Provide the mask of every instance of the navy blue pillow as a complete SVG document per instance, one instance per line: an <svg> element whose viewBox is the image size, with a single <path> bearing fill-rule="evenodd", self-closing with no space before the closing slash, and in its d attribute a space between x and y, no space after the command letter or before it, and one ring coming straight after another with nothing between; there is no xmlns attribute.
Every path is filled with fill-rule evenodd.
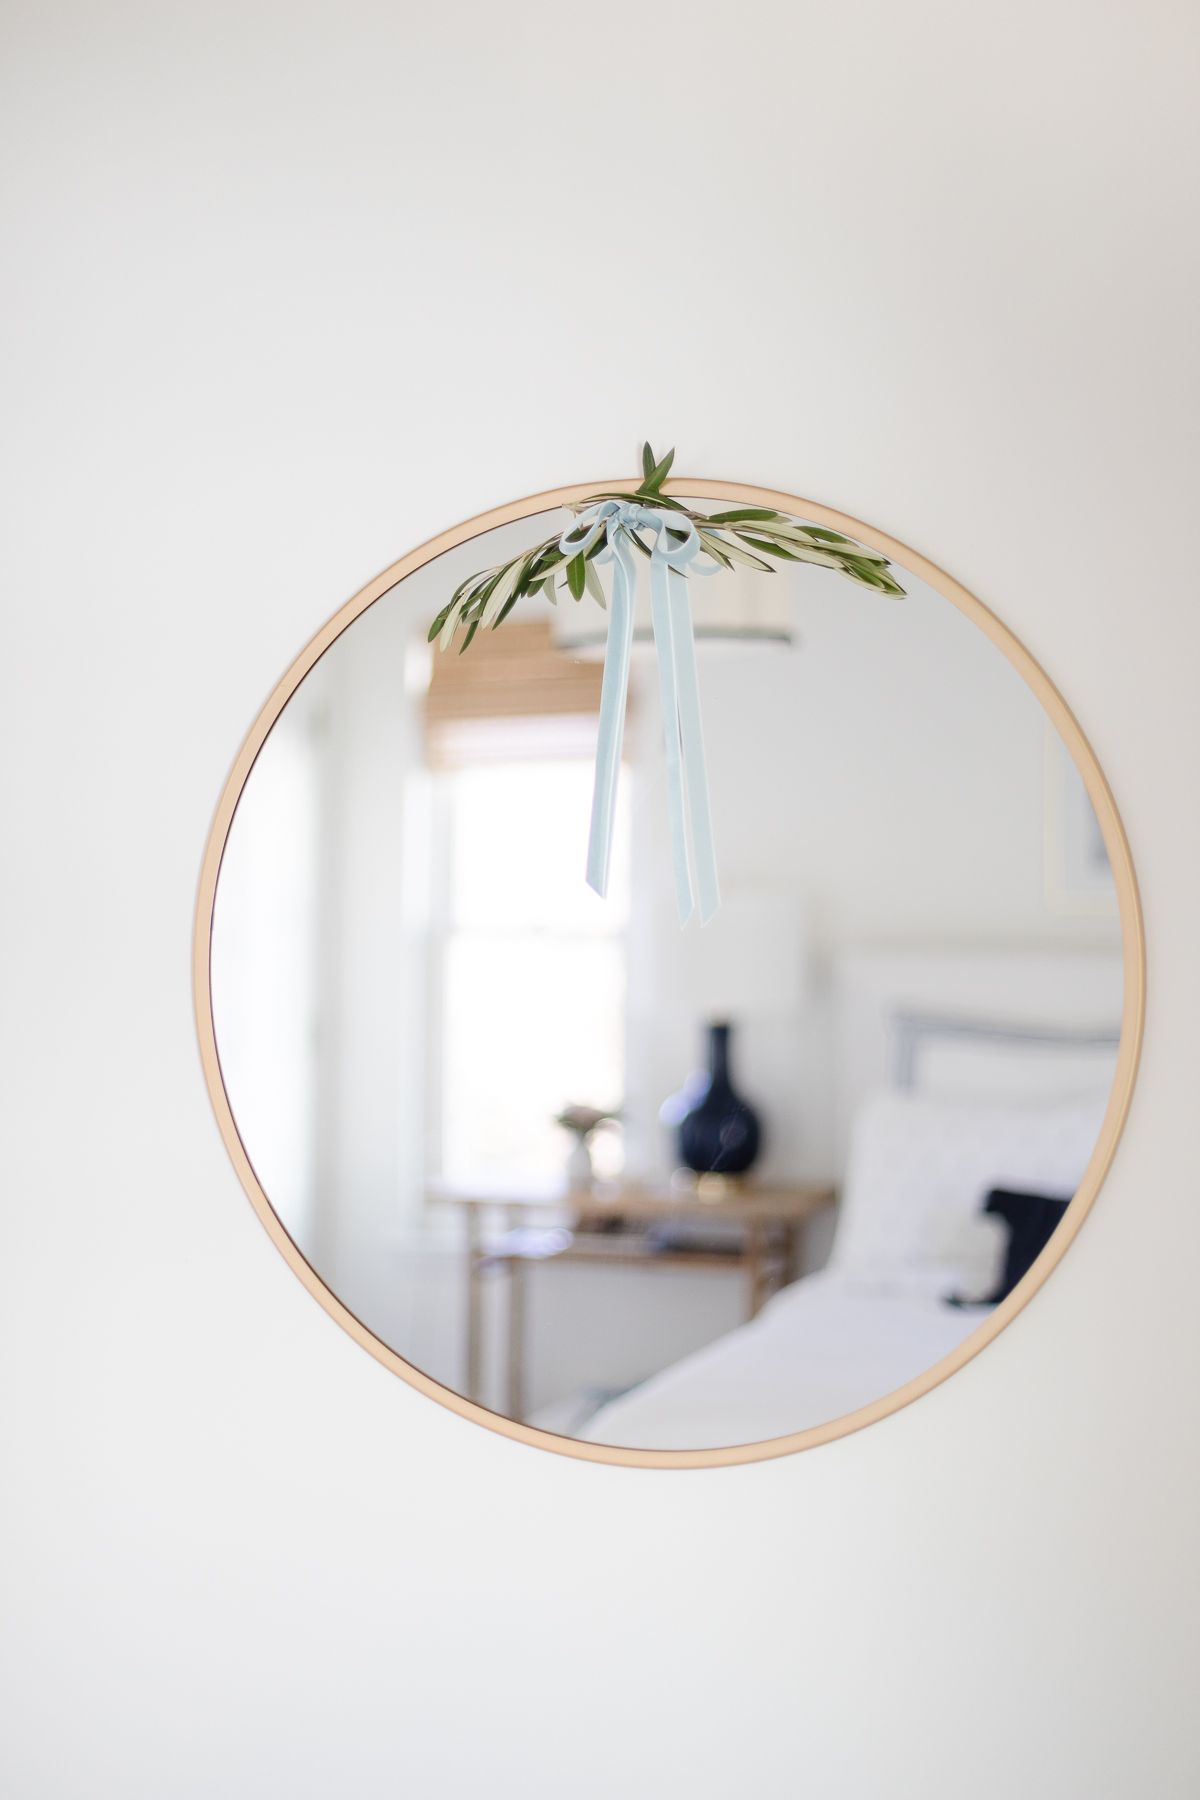
<svg viewBox="0 0 1200 1800"><path fill-rule="evenodd" d="M1058 1197L995 1187L987 1194L982 1211L1001 1218L1007 1230L1004 1264L999 1283L994 1292L980 1299L972 1299L959 1295L949 1296L950 1305L996 1305L1005 1298L1026 1274L1046 1246L1062 1219L1072 1196Z"/></svg>

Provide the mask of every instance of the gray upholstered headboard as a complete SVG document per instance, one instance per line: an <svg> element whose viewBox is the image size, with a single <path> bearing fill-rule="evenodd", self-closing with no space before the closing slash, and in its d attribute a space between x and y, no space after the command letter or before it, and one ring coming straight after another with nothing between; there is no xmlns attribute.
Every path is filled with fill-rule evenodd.
<svg viewBox="0 0 1200 1800"><path fill-rule="evenodd" d="M904 1090L917 1087L922 1054L931 1044L954 1040L977 1043L985 1042L1017 1051L1111 1051L1115 1057L1120 1035L1119 1020L1092 1026L979 1019L953 1014L937 1014L900 1009L892 1015L890 1084Z"/></svg>
<svg viewBox="0 0 1200 1800"><path fill-rule="evenodd" d="M869 1092L885 1086L914 1086L928 1057L956 1042L1019 1052L1023 1049L1115 1056L1122 1010L1123 970L1119 952L1068 953L1046 950L863 951L846 952L836 963L834 973L834 1118L839 1162L844 1155L854 1111Z"/></svg>

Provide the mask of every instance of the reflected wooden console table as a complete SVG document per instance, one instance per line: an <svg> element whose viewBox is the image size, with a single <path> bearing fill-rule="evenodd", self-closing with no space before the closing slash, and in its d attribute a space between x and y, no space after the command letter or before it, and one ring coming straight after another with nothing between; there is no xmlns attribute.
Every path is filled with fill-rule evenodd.
<svg viewBox="0 0 1200 1800"><path fill-rule="evenodd" d="M483 1346L482 1283L489 1270L502 1270L508 1276L508 1416L524 1417L525 1271L531 1262L557 1260L667 1269L742 1269L746 1277L746 1318L753 1318L772 1294L795 1279L802 1270L803 1237L809 1220L833 1204L836 1190L825 1184L731 1184L715 1193L703 1193L696 1185L651 1185L617 1181L592 1188L522 1193L444 1188L429 1190L430 1201L460 1208L467 1224L466 1392L471 1399L481 1399ZM672 1235L672 1228L685 1225L689 1231L715 1224L740 1228L719 1245Z"/></svg>

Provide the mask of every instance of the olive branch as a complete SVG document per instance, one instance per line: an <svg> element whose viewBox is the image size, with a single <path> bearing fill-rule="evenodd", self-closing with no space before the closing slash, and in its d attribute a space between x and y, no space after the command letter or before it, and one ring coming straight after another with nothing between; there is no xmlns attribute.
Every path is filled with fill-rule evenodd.
<svg viewBox="0 0 1200 1800"><path fill-rule="evenodd" d="M861 585L887 595L903 595L885 556L832 529L800 522L770 508L743 507L706 514L687 507L661 491L674 461L674 449L658 461L648 442L642 446L642 480L635 491L600 491L572 505L577 514L598 501L611 500L647 505L680 514L695 526L702 547L715 562L731 571L738 565L774 573L773 559L811 564L836 570ZM559 533L510 559L466 577L434 620L427 637L445 651L463 631L460 654L468 648L479 628L498 628L522 596L539 593L556 605L560 581L575 602L587 591L602 608L607 602L594 559L607 547L603 532L585 552L563 551ZM650 559L652 551L635 529L620 527L637 550Z"/></svg>

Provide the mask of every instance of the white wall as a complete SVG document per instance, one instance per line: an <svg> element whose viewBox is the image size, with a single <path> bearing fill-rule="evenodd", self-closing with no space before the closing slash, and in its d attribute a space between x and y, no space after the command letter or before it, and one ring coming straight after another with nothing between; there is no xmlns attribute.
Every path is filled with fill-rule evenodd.
<svg viewBox="0 0 1200 1800"><path fill-rule="evenodd" d="M1197 1459L1186 1399L1197 1381L1195 1145L1198 846L1189 811L1199 634L1185 532L1195 488L1194 15L1186 6L814 7L611 6L598 16L525 0L512 9L17 7L8 12L6 432L5 816L3 1309L4 1786L23 1796L430 1794L854 1796L1191 1795L1200 1773L1192 1700ZM1079 1241L1033 1305L980 1360L901 1416L796 1460L692 1476L605 1469L538 1454L466 1425L408 1390L343 1338L290 1275L252 1218L218 1142L197 1069L187 983L191 898L210 809L241 732L299 643L372 571L443 524L523 490L617 471L640 433L680 440L685 467L809 492L909 538L997 606L1060 681L1096 744L1128 823L1146 905L1152 981L1142 1078L1117 1165ZM668 248L647 184L728 223Z"/></svg>

